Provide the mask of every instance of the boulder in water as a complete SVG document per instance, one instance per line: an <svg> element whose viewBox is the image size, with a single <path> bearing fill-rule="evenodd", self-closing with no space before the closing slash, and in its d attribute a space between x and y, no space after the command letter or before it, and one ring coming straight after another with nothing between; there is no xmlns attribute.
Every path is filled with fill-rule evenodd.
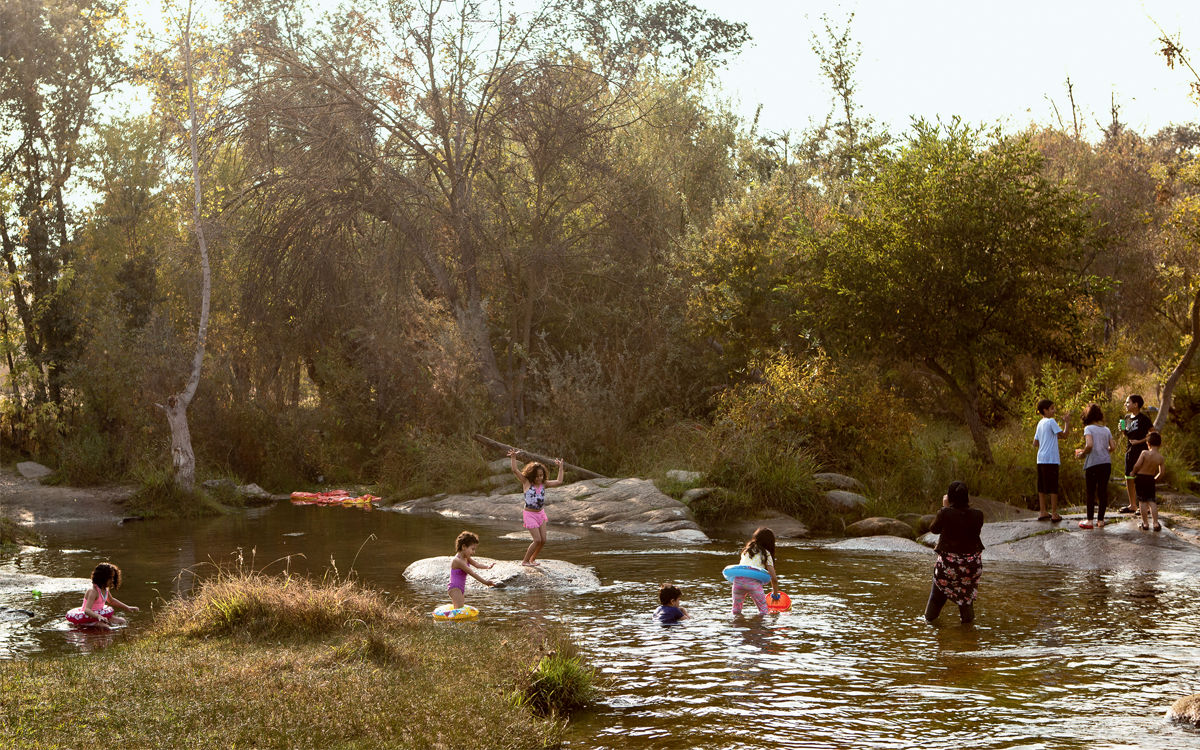
<svg viewBox="0 0 1200 750"><path fill-rule="evenodd" d="M1178 699L1168 710L1166 716L1167 720L1190 724L1200 728L1200 693Z"/></svg>
<svg viewBox="0 0 1200 750"><path fill-rule="evenodd" d="M586 526L599 530L699 542L709 540L686 505L662 493L651 481L633 478L619 479L592 479L547 489L545 505L551 524L561 526ZM476 518L511 522L519 526L522 519L523 502L519 493L489 496L469 495L440 495L399 503L387 509L398 512L413 513L429 512L456 518Z"/></svg>
<svg viewBox="0 0 1200 750"><path fill-rule="evenodd" d="M741 542L748 540L759 527L767 527L773 531L777 539L800 539L809 538L809 530L806 525L791 516L775 511L767 511L757 514L751 518L725 524L715 532L723 538Z"/></svg>
<svg viewBox="0 0 1200 750"><path fill-rule="evenodd" d="M504 584L505 588L549 589L565 590L594 589L600 586L599 579L591 570L568 562L549 559L539 560L537 567L525 567L518 561L495 560L476 556L475 561L486 564L495 563L494 568L475 571L482 577ZM404 578L413 584L438 587L444 590L449 580L452 556L441 556L415 561L404 572ZM485 585L468 576L467 589L474 592L489 589Z"/></svg>
<svg viewBox="0 0 1200 750"><path fill-rule="evenodd" d="M882 517L872 517L857 522L846 527L846 536L854 537L896 536L914 540L916 531L909 524L897 519Z"/></svg>

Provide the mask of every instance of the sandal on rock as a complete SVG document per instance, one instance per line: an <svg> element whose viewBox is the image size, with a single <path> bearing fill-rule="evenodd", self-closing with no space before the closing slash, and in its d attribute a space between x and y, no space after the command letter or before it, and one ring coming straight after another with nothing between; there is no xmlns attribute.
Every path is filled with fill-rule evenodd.
<svg viewBox="0 0 1200 750"><path fill-rule="evenodd" d="M1153 531L1157 532L1161 532L1162 528L1160 524L1155 524L1153 527Z"/></svg>
<svg viewBox="0 0 1200 750"><path fill-rule="evenodd" d="M1050 521L1052 516L1048 515L1044 515L1039 517L1038 517L1037 521Z"/></svg>
<svg viewBox="0 0 1200 750"><path fill-rule="evenodd" d="M1122 514L1132 514L1137 512L1137 510L1130 506L1122 507L1118 512Z"/></svg>
<svg viewBox="0 0 1200 750"><path fill-rule="evenodd" d="M1139 524L1139 528L1144 531L1148 531L1149 527L1145 524Z"/></svg>
<svg viewBox="0 0 1200 750"><path fill-rule="evenodd" d="M1064 519L1060 516L1053 516L1049 519L1055 523L1060 522Z"/></svg>
<svg viewBox="0 0 1200 750"><path fill-rule="evenodd" d="M1085 521L1081 520L1078 525L1080 529L1092 529L1094 528L1093 524L1089 521Z"/></svg>

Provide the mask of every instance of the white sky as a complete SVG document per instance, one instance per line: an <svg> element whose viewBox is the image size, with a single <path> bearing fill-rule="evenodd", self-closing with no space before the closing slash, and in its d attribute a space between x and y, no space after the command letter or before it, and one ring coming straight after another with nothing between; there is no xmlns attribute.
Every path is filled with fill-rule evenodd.
<svg viewBox="0 0 1200 750"><path fill-rule="evenodd" d="M811 47L812 33L819 32L824 43L823 13L839 27L853 11L852 39L860 43L862 53L856 73L861 111L901 131L914 115L947 119L955 114L974 124L1004 122L1007 128L1020 128L1032 121L1054 122L1054 112L1047 97L1053 98L1064 118L1071 117L1064 80L1069 76L1094 137L1097 133L1095 119L1108 123L1111 95L1116 94L1122 121L1146 133L1172 123L1200 121L1200 107L1189 96L1187 71L1168 69L1155 41L1160 34L1150 17L1172 34L1182 31L1182 43L1200 69L1200 1L1140 0L1084 2L1073 0L1009 0L1003 3L966 0L862 0L854 2L767 0L691 0L694 4L727 20L746 22L754 44L720 74L725 88L747 120L762 102L761 127L772 131L799 130L828 112L830 95Z"/></svg>
<svg viewBox="0 0 1200 750"><path fill-rule="evenodd" d="M856 94L862 113L887 124L895 133L904 130L914 115L931 119L958 116L973 124L1003 123L1006 129L1018 129L1031 122L1054 123L1053 99L1064 118L1071 118L1064 80L1070 76L1090 137L1098 135L1097 121L1108 123L1111 97L1115 94L1124 123L1149 134L1168 124L1200 121L1200 106L1188 95L1189 72L1169 69L1158 52L1158 31L1151 18L1172 34L1182 32L1182 43L1200 69L1200 0L1010 0L1000 3L970 0L691 0L694 4L726 20L746 22L754 42L718 74L725 94L748 123L761 102L760 132L799 131L828 113L831 94L811 47L814 31L825 41L822 14L840 28L853 12L852 39L861 45ZM130 10L152 28L161 24L156 0L132 0ZM317 8L335 7L340 0L309 0ZM537 0L504 0L521 11ZM214 3L198 0L200 13L212 10ZM384 0L355 0L375 4Z"/></svg>

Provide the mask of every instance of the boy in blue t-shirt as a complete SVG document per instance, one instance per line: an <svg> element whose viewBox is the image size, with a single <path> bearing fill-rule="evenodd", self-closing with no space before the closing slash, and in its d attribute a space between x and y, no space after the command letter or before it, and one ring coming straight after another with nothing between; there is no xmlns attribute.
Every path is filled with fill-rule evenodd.
<svg viewBox="0 0 1200 750"><path fill-rule="evenodd" d="M663 623L670 623L689 618L686 611L678 606L682 595L680 589L672 584L663 584L659 591L660 606L654 611L654 619Z"/></svg>
<svg viewBox="0 0 1200 750"><path fill-rule="evenodd" d="M1037 479L1040 514L1038 520L1057 522L1063 520L1057 512L1057 497L1058 491L1060 459L1058 443L1060 436L1065 439L1070 433L1070 414L1064 416L1064 425L1060 428L1054 418L1056 410L1052 400L1042 398L1037 405L1037 410L1043 417L1037 425L1033 444L1037 451ZM1046 495L1050 496L1051 514L1046 513Z"/></svg>

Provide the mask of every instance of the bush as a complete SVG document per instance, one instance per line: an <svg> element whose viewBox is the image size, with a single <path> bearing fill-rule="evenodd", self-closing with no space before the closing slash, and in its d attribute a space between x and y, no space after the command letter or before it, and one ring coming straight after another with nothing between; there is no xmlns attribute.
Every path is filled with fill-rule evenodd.
<svg viewBox="0 0 1200 750"><path fill-rule="evenodd" d="M531 707L537 714L545 716L566 715L593 702L599 694L594 670L587 666L573 642L559 631L549 642L551 649L530 673L528 682L517 696L517 703Z"/></svg>
<svg viewBox="0 0 1200 750"><path fill-rule="evenodd" d="M379 592L332 578L321 581L285 574L274 576L239 570L218 569L214 576L202 580L190 598L172 600L157 622L155 630L159 635L205 638L215 636L235 636L246 640L265 641L283 638L313 638L340 631L353 624L368 628L411 626L418 622L417 616L389 601ZM366 645L377 652L380 646Z"/></svg>
<svg viewBox="0 0 1200 750"><path fill-rule="evenodd" d="M26 529L20 526L8 516L0 516L0 546L29 544L34 545L41 543L40 535L35 532Z"/></svg>
<svg viewBox="0 0 1200 750"><path fill-rule="evenodd" d="M227 510L199 486L189 492L182 489L175 483L173 474L156 469L141 468L137 473L138 489L125 503L125 509L148 518L160 517L169 518L196 518L223 514Z"/></svg>
<svg viewBox="0 0 1200 750"><path fill-rule="evenodd" d="M98 485L118 479L125 473L123 462L117 460L110 450L111 442L92 427L85 427L66 438L59 453L58 479L67 485L83 487Z"/></svg>

